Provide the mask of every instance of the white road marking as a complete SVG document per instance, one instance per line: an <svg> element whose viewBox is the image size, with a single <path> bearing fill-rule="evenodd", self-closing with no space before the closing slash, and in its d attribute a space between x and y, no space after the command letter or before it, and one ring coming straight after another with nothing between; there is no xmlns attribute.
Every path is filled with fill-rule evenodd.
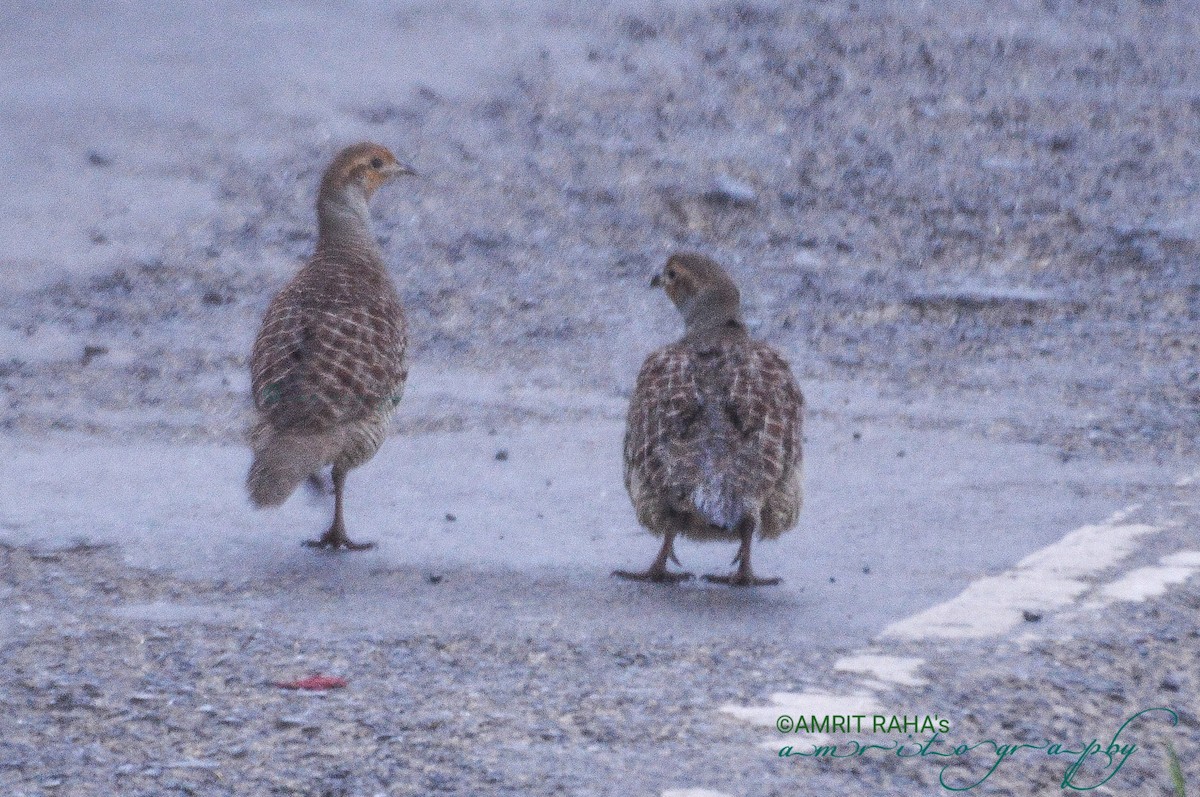
<svg viewBox="0 0 1200 797"><path fill-rule="evenodd" d="M779 716L822 718L837 715L871 715L883 712L883 708L874 694L866 692L844 695L819 692L803 693L784 692L770 695L771 705L747 707L731 705L722 706L721 711L752 724L775 727ZM763 744L776 750L783 744L799 745L821 744L830 737L823 733L790 733L780 734Z"/></svg>
<svg viewBox="0 0 1200 797"><path fill-rule="evenodd" d="M1157 566L1137 568L1097 588L1094 577L1128 557L1144 537L1161 530L1161 526L1125 522L1141 505L1134 505L1118 512L1103 523L1081 527L1065 535L1062 539L1023 558L1009 572L975 581L954 598L888 626L878 639L897 638L924 640L951 638L983 638L1000 635L1025 622L1024 613L1063 608L1090 591L1093 597L1080 608L1106 605L1118 600L1142 600L1163 593L1170 585L1181 583L1200 572L1200 551L1184 551L1162 557ZM917 673L924 662L922 658L889 656L876 648L857 651L834 662L833 669L871 676L860 683L861 691L846 696L826 693L776 693L768 706L721 706L721 711L755 725L774 726L781 715L818 717L882 713L879 697L897 686L918 686L926 682ZM829 735L788 733L775 736L763 745L775 749L784 744L825 744ZM1200 472L1177 482L1180 487L1200 479Z"/></svg>
<svg viewBox="0 0 1200 797"><path fill-rule="evenodd" d="M1026 611L1038 613L1066 606L1089 590L1090 585L1085 579L1111 567L1134 551L1140 538L1159 530L1155 525L1120 523L1128 510L1101 524L1085 526L1069 533L1058 542L1032 553L1004 574L978 579L955 598L888 626L880 636L911 639L944 638L985 638L999 635L1021 625Z"/></svg>
<svg viewBox="0 0 1200 797"><path fill-rule="evenodd" d="M1098 592L1099 602L1124 601L1140 601L1163 594L1169 586L1184 582L1200 571L1200 551L1185 551L1160 558L1159 565L1139 568L1129 572L1116 581L1103 586Z"/></svg>
<svg viewBox="0 0 1200 797"><path fill-rule="evenodd" d="M899 657L873 653L858 653L838 660L832 667L836 670L869 674L885 684L896 684L910 686L918 686L924 684L926 680L917 676L916 672L924 662L923 659L912 657Z"/></svg>

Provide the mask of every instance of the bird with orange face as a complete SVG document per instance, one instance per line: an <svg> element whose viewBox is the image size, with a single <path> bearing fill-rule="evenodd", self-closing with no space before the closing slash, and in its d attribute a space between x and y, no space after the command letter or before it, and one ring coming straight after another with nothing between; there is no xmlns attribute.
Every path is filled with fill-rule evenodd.
<svg viewBox="0 0 1200 797"><path fill-rule="evenodd" d="M326 170L317 197L318 238L312 258L270 302L252 351L250 366L257 419L250 436L253 458L246 482L252 502L258 507L280 506L303 480L314 478L331 465L335 515L327 532L307 545L329 549L363 550L374 543L355 543L347 536L343 513L343 491L348 471L370 460L381 444L406 382L407 327L401 303L371 230L368 203L376 190L393 179L415 173L380 144L362 143L342 149Z"/></svg>
<svg viewBox="0 0 1200 797"><path fill-rule="evenodd" d="M640 522L664 541L650 568L637 572L618 570L613 575L636 580L671 582L691 577L690 573L668 571L667 562L679 563L673 548L676 535L702 540L730 540L740 542L733 575L705 575L706 580L740 586L777 584L781 579L756 577L751 566L752 538L776 538L796 524L802 501L802 422L804 398L785 360L768 345L749 336L741 315L739 291L727 273L714 260L696 253L675 253L650 283L663 288L684 318L686 332L679 341L651 353L640 370L628 413L624 447L625 483Z"/></svg>

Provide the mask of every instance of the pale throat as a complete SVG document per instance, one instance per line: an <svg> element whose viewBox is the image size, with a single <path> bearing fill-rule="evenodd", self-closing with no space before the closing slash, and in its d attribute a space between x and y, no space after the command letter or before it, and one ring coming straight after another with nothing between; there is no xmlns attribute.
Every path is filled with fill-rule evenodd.
<svg viewBox="0 0 1200 797"><path fill-rule="evenodd" d="M365 192L360 186L352 184L320 196L318 203L318 215L319 241L360 242L370 244L374 241L370 227L370 213Z"/></svg>

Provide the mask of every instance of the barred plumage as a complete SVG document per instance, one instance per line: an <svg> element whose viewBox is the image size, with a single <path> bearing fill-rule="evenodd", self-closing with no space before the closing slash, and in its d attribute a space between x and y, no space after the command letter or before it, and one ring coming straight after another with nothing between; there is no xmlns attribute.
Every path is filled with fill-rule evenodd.
<svg viewBox="0 0 1200 797"><path fill-rule="evenodd" d="M251 497L259 507L282 504L302 480L332 464L336 513L330 530L315 544L321 547L361 548L346 537L342 515L342 492L346 472L370 459L384 439L391 414L399 402L405 381L406 327L401 303L370 232L367 200L384 181L413 170L398 163L391 153L378 145L362 144L343 150L327 170L318 200L320 235L314 256L270 303L251 355L252 391L259 419L250 437L255 457L246 481Z"/></svg>
<svg viewBox="0 0 1200 797"><path fill-rule="evenodd" d="M750 339L740 318L738 290L715 262L696 254L673 255L655 283L662 283L685 317L687 331L682 339L651 354L641 368L630 405L625 441L625 483L641 523L665 540L659 556L646 572L619 574L652 580L673 580L681 576L667 572L666 561L674 559L673 538L678 533L690 538L740 540L737 575L707 578L735 584L776 583L774 579L755 579L750 566L750 539L756 530L760 537L775 538L795 525L802 502L801 466L803 397L785 361L765 343Z"/></svg>
<svg viewBox="0 0 1200 797"><path fill-rule="evenodd" d="M270 303L252 353L251 367L255 406L277 430L326 431L345 423L357 421L385 405L397 404L405 378L406 326L399 298L380 261L372 252L319 252Z"/></svg>

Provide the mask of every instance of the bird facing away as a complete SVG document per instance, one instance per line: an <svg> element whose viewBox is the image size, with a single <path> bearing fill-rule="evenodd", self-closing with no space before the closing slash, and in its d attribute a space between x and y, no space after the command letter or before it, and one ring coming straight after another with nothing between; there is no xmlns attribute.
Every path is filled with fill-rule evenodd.
<svg viewBox="0 0 1200 797"><path fill-rule="evenodd" d="M252 351L250 366L257 420L250 436L253 458L246 482L252 502L259 507L280 506L302 481L311 478L319 483L321 469L331 465L335 501L333 523L323 536L306 544L319 548L361 550L374 546L350 542L343 519L343 491L347 471L368 461L382 444L393 409L400 401L406 377L406 323L401 303L371 232L368 202L378 187L399 176L415 174L385 147L365 142L340 151L321 180L317 203L319 234L313 257L270 302Z"/></svg>
<svg viewBox="0 0 1200 797"><path fill-rule="evenodd" d="M778 584L779 578L756 578L751 567L751 542L756 531L760 538L775 538L795 525L802 502L801 464L803 396L785 360L765 343L750 338L741 317L739 291L724 270L712 259L695 253L673 253L650 286L661 286L685 319L686 332L679 341L651 353L640 370L628 413L624 447L625 483L640 522L664 540L656 558L645 572L615 571L614 576L668 583L691 577L690 573L667 571L668 560L679 564L673 550L677 534L697 540L739 540L735 574L724 576L705 576L706 580L740 586Z"/></svg>

